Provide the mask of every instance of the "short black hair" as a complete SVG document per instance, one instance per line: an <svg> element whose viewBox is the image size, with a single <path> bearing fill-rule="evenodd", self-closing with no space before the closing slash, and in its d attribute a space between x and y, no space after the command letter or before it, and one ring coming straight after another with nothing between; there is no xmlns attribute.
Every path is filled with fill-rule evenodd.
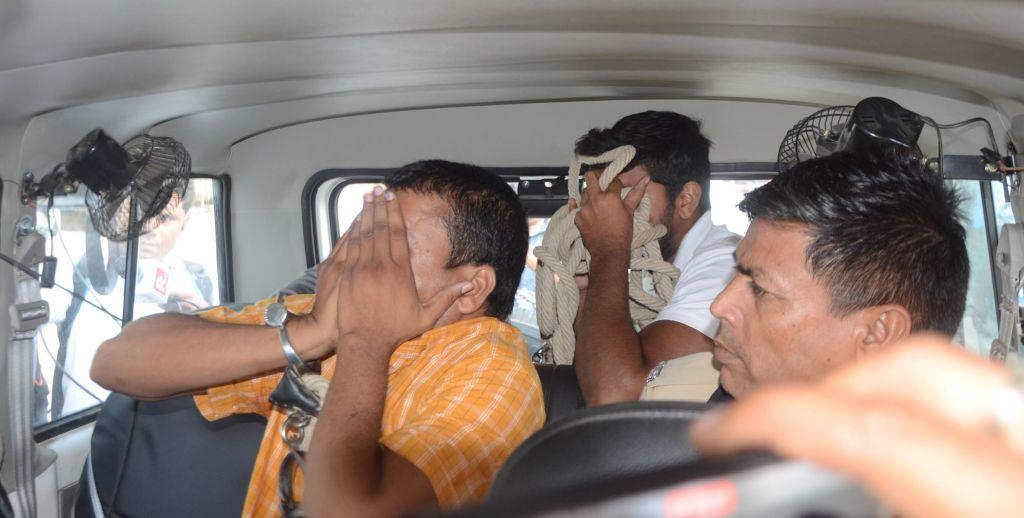
<svg viewBox="0 0 1024 518"><path fill-rule="evenodd" d="M701 123L687 116L669 111L647 111L623 117L610 128L603 129L594 128L578 139L574 150L578 155L596 156L623 145L633 145L636 149L636 155L626 169L641 165L646 167L653 181L665 185L670 202L676 198L685 184L692 181L698 183L702 190L700 213L710 209L709 189L710 183L710 169L709 152L712 142L701 133Z"/></svg>
<svg viewBox="0 0 1024 518"><path fill-rule="evenodd" d="M941 175L923 169L917 162L850 153L839 153L803 162L778 175L767 184L747 194L738 207L751 218L780 223L797 223L807 225L812 239L806 250L806 261L811 274L825 284L831 296L830 310L841 317L867 307L893 303L902 305L911 314L913 331L930 330L951 336L955 334L964 313L969 276L969 262L958 192L946 184Z"/></svg>
<svg viewBox="0 0 1024 518"><path fill-rule="evenodd" d="M525 262L528 246L528 227L524 209L517 195L506 181L497 175L478 166L441 160L424 160L405 165L385 178L384 183L389 189L436 195L450 206L451 214L443 218L452 250L446 267L453 268L467 264L492 266L496 275L496 286L487 299L487 315L504 320L511 313Z"/></svg>

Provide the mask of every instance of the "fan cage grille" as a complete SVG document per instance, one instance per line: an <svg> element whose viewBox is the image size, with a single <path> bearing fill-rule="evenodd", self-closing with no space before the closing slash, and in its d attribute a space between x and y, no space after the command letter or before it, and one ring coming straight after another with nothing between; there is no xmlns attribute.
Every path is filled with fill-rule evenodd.
<svg viewBox="0 0 1024 518"><path fill-rule="evenodd" d="M840 133L854 110L855 106L832 106L818 111L805 118L792 127L785 135L779 149L777 162L779 171L786 171L798 163L815 157L822 156L822 151L831 151L837 142Z"/></svg>
<svg viewBox="0 0 1024 518"><path fill-rule="evenodd" d="M113 241L126 241L148 233L164 222L164 215L172 212L184 201L191 171L190 157L184 147L173 138L142 135L132 139L124 145L132 158L132 162L139 168L132 181L127 187L119 192L102 195L91 192L87 193L86 200L92 222L99 234ZM175 197L179 200L177 205L170 203Z"/></svg>

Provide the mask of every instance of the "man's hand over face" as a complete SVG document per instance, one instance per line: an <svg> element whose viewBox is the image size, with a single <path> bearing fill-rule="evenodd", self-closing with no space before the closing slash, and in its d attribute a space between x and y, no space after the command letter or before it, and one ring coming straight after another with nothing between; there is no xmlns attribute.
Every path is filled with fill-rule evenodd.
<svg viewBox="0 0 1024 518"><path fill-rule="evenodd" d="M445 287L427 301L420 302L411 267L409 245L401 209L396 197L391 191L385 193L379 187L364 199L364 209L350 230L339 281L337 300L338 343L355 342L373 345L389 355L394 348L432 328L440 318L472 284L464 282Z"/></svg>
<svg viewBox="0 0 1024 518"><path fill-rule="evenodd" d="M617 179L612 182L606 191L602 191L599 186L599 174L593 171L586 174L587 189L583 192L579 211L575 218L575 222L580 231L584 244L592 256L603 256L611 254L629 254L633 233L633 220L635 211L642 199L650 178L644 178L623 199L621 195L623 188L622 183ZM576 203L574 199L570 199L570 207L576 209Z"/></svg>
<svg viewBox="0 0 1024 518"><path fill-rule="evenodd" d="M317 268L317 274L316 297L312 311L305 321L309 323L318 348L312 357L320 357L333 351L338 339L338 302L339 282L346 263L347 247L350 230L336 242L331 253Z"/></svg>

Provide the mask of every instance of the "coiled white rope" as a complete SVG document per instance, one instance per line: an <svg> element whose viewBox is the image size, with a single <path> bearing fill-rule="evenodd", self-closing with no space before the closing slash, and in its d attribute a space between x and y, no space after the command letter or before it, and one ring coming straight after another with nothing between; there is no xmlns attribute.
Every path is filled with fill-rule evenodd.
<svg viewBox="0 0 1024 518"><path fill-rule="evenodd" d="M579 305L579 291L574 276L588 274L591 257L584 245L574 219L579 209L574 210L567 204L559 209L551 218L541 245L535 248L534 253L538 259L536 292L537 296L538 326L556 364L572 364L574 355L575 345L574 322ZM634 215L631 256L628 274L630 315L635 327L641 328L652 322L671 297L680 274L678 268L662 259L658 240L668 232L663 224L651 225L649 221L651 201L645 194ZM597 156L574 156L568 174L569 195L580 206L579 178L582 165L610 163L599 177L599 186L587 186L605 190L635 156L635 147L626 145L619 147ZM623 189L622 196L628 195L629 189Z"/></svg>

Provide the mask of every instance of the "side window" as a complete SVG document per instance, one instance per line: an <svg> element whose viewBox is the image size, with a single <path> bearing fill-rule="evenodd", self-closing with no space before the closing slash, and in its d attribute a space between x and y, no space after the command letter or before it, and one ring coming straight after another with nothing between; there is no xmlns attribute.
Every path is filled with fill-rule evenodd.
<svg viewBox="0 0 1024 518"><path fill-rule="evenodd" d="M750 222L746 214L739 210L738 205L746 194L768 182L768 179L730 180L721 179L711 180L711 209L713 222L717 225L724 225L731 231L739 235L745 235Z"/></svg>
<svg viewBox="0 0 1024 518"><path fill-rule="evenodd" d="M173 199L160 217L161 223L154 230L140 237L138 242L135 292L132 317L138 318L161 312L190 312L218 305L223 301L222 287L218 257L223 253L218 236L218 215L221 202L220 184L216 179L198 178L192 180L184 200Z"/></svg>
<svg viewBox="0 0 1024 518"><path fill-rule="evenodd" d="M83 296L87 303L59 289L42 290L42 295L50 307L50 321L42 327L36 337L37 363L34 385L34 423L37 427L94 407L104 400L109 393L91 380L89 373L92 359L99 345L120 331L124 305L124 287L120 279L126 264L127 243L110 241L98 234L93 228L85 205L83 188L79 194L55 198L48 218L44 200L40 200L36 218L38 231L47 238L47 254L57 258L56 283Z"/></svg>
<svg viewBox="0 0 1024 518"><path fill-rule="evenodd" d="M120 332L127 293L125 278L128 267L129 243L108 241L93 230L84 201L84 193L56 198L48 219L44 201L39 202L37 228L47 239L47 254L57 258L56 283L83 296L87 303L58 288L42 290L43 298L50 304L51 320L39 330L36 341L37 361L34 386L34 422L37 427L61 420L91 409L106 399L108 392L91 380L89 374L93 357L100 344ZM189 311L221 303L227 295L225 266L228 262L223 241L224 184L217 178L193 178L184 200L174 199L161 216L161 226L138 239L135 296L132 305L135 318L163 311Z"/></svg>
<svg viewBox="0 0 1024 518"><path fill-rule="evenodd" d="M963 199L961 209L964 215L963 222L967 232L966 242L970 266L970 273L965 313L956 337L957 342L978 354L987 357L992 343L998 332L994 281L992 269L991 256L994 251L989 248L981 182L970 180L950 180L958 190ZM993 194L997 224L1004 222L1007 215L1012 222L1012 214L1007 206L1003 212L1002 186L994 181Z"/></svg>

